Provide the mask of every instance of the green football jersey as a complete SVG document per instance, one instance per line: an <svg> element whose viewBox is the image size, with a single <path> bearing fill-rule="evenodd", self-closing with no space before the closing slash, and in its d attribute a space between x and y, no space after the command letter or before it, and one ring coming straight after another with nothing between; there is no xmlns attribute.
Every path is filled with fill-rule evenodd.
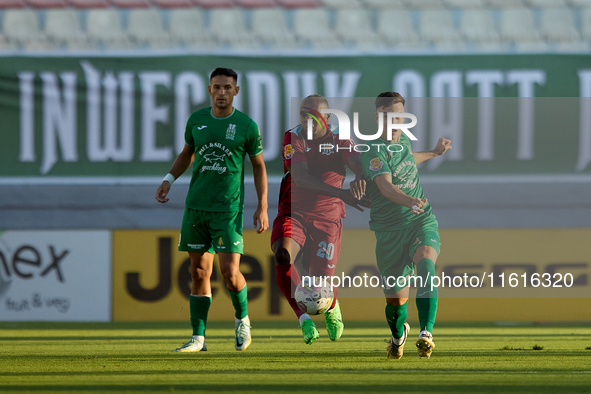
<svg viewBox="0 0 591 394"><path fill-rule="evenodd" d="M424 194L420 185L416 163L412 153L410 141L406 135L402 134L399 142L392 142L380 139L371 144L369 150L361 154L361 161L367 184L367 192L371 200L370 221L370 229L374 231L391 231L405 228L418 220L422 221L432 216L430 203L423 207L424 213L417 215L413 214L411 209L399 204L395 203L382 195L377 185L373 180L379 174L391 174L393 184L410 197L424 199Z"/></svg>
<svg viewBox="0 0 591 394"><path fill-rule="evenodd" d="M262 146L260 132L256 123L245 114L235 109L229 116L222 118L215 117L212 112L212 108L208 107L195 112L190 116L186 126L185 137L186 144L194 148L195 156L193 164L193 172L186 201L186 207L194 209L215 212L242 212L244 201L244 167L245 155L256 156L262 153Z"/></svg>

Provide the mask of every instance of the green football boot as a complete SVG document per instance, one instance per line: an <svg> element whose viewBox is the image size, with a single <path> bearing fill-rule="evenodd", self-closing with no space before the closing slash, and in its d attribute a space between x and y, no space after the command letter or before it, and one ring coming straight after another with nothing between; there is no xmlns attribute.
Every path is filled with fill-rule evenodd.
<svg viewBox="0 0 591 394"><path fill-rule="evenodd" d="M303 334L305 343L311 345L315 340L319 338L319 333L312 319L305 319L302 324L301 327Z"/></svg>
<svg viewBox="0 0 591 394"><path fill-rule="evenodd" d="M327 331L329 336L330 340L335 341L341 337L343 332L344 326L340 309L339 301L337 300L335 307L325 313L325 318Z"/></svg>

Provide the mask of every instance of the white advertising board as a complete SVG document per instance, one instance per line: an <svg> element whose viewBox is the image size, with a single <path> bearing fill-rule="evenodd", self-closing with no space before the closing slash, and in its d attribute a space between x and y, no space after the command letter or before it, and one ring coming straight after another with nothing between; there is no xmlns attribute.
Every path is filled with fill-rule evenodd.
<svg viewBox="0 0 591 394"><path fill-rule="evenodd" d="M0 321L111 321L111 255L111 233L107 231L6 231L0 233Z"/></svg>

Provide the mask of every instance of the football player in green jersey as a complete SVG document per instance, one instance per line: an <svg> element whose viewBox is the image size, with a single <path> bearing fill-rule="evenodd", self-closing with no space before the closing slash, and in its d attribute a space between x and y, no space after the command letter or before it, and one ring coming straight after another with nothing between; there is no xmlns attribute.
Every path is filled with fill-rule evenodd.
<svg viewBox="0 0 591 394"><path fill-rule="evenodd" d="M253 166L254 182L258 198L258 205L253 218L254 226L259 234L268 229L267 202L268 191L266 168L263 158L260 134L257 124L245 114L233 108L233 98L238 92L237 75L232 69L218 68L211 73L209 90L213 105L194 112L189 118L186 128L184 149L178 156L156 193L156 200L162 203L168 202L167 195L174 180L187 170L193 159L193 172L187 196L179 243L179 251L188 251L191 261L192 282L190 300L190 311L193 339L174 351L179 352L190 352L207 350L204 339L208 313L212 298L210 279L213 269L214 253L218 253L221 273L226 283L235 311L235 348L240 351L248 348L251 342L250 325L247 309L247 288L245 279L239 268L243 247L244 157L248 155Z"/></svg>
<svg viewBox="0 0 591 394"><path fill-rule="evenodd" d="M409 293L408 281L394 282L396 278L403 277L408 279L412 271L416 271L418 285L416 302L421 327L417 345L419 356L429 358L434 347L432 333L436 315L438 295L437 287L431 290L429 277L435 276L435 265L440 249L438 223L420 185L416 165L428 159L444 154L451 146L451 141L441 137L433 151L413 153L411 147L409 138L399 129L393 130L389 140L386 126L384 126L382 136L372 144L370 149L362 154L362 166L367 180L367 191L372 203L370 214L370 229L376 233L376 255L379 272L384 280L384 291L386 299L386 317L392 333L387 350L388 358L400 359L403 354L403 349L410 327L406 322ZM376 100L376 121L383 115L383 125L387 123L387 113L404 113L404 99L400 94L393 92L386 92L379 95ZM393 123L400 124L404 123L404 117L395 117ZM407 284L402 287L395 283ZM389 281L385 278L395 278Z"/></svg>

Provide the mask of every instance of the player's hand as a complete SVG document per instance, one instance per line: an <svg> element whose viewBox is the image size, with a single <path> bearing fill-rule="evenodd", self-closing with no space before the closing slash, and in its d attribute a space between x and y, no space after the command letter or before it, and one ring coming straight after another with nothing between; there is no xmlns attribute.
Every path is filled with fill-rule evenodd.
<svg viewBox="0 0 591 394"><path fill-rule="evenodd" d="M361 200L361 199L365 193L366 184L365 180L362 175L361 177L357 176L351 183L350 181L350 190L352 194L357 200Z"/></svg>
<svg viewBox="0 0 591 394"><path fill-rule="evenodd" d="M253 218L254 229L255 227L256 229L258 224L257 234L260 234L267 230L269 226L268 214L267 213L267 209L268 208L259 206L255 212Z"/></svg>
<svg viewBox="0 0 591 394"><path fill-rule="evenodd" d="M422 213L425 211L422 208L426 207L428 200L425 198L426 199L412 198L407 206L407 207L411 209L412 213L417 215Z"/></svg>
<svg viewBox="0 0 591 394"><path fill-rule="evenodd" d="M348 189L342 189L339 194L339 198L348 205L349 205L362 212L364 212L363 207L367 208L371 207L371 203L367 197L363 197L359 200L353 196L352 192Z"/></svg>
<svg viewBox="0 0 591 394"><path fill-rule="evenodd" d="M167 181L163 181L160 186L157 190L156 195L155 197L158 202L162 203L166 203L170 199L166 198L171 186L169 182Z"/></svg>
<svg viewBox="0 0 591 394"><path fill-rule="evenodd" d="M452 148L450 140L445 138L440 138L437 143L435 148L433 151L438 155L442 155L448 150Z"/></svg>

